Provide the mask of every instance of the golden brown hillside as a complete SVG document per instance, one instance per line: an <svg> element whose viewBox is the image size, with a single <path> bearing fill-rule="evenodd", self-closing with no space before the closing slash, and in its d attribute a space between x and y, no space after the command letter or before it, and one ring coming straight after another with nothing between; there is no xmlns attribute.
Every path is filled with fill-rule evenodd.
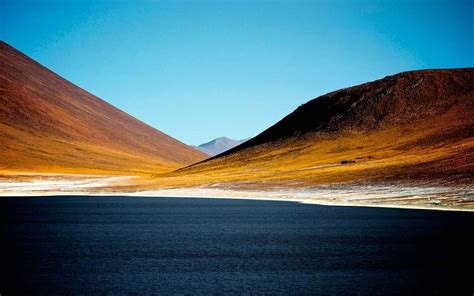
<svg viewBox="0 0 474 296"><path fill-rule="evenodd" d="M206 155L147 125L69 82L44 67L3 42L0 42L0 172L84 173L137 174L169 171L204 159Z"/></svg>
<svg viewBox="0 0 474 296"><path fill-rule="evenodd" d="M276 188L293 188L344 182L391 181L426 181L438 184L472 184L474 171L474 69L462 69L413 71L390 76L383 79L333 92L310 101L299 108L276 124L254 138L231 150L213 158L144 183L148 188L206 185L220 188L249 189Z"/></svg>

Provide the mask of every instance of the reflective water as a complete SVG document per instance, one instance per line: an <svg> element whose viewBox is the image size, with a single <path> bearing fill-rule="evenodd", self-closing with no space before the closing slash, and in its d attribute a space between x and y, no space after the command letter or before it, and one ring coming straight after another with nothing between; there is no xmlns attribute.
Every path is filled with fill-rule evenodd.
<svg viewBox="0 0 474 296"><path fill-rule="evenodd" d="M394 294L447 292L462 288L472 294L470 275L461 269L471 267L473 245L470 241L474 227L474 213L307 205L285 202L238 200L123 197L46 197L16 198L0 198L1 264L2 272L0 294L156 294L162 292L187 294L204 293L225 294L229 293L308 294L330 293L335 294Z"/></svg>

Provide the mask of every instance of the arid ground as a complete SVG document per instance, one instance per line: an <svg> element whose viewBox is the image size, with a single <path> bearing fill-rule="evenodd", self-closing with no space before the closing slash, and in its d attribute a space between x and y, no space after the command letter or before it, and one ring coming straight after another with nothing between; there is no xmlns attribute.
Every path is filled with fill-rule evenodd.
<svg viewBox="0 0 474 296"><path fill-rule="evenodd" d="M228 151L208 159L203 153L145 124L63 79L5 43L0 43L0 195L103 194L281 199L324 204L340 204L474 210L474 68L404 72L375 81L329 93L308 102L259 135Z"/></svg>

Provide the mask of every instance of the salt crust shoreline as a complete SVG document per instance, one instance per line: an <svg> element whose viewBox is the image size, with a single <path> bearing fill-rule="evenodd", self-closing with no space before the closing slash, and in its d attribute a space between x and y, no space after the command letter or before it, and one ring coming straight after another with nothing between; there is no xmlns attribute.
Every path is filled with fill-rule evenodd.
<svg viewBox="0 0 474 296"><path fill-rule="evenodd" d="M0 197L25 196L54 196L63 195L78 196L121 196L194 198L238 199L245 200L281 201L330 206L351 206L389 208L433 210L456 211L474 212L474 207L457 205L442 205L437 202L456 199L463 200L474 198L474 189L471 185L460 189L449 186L424 186L401 184L375 184L355 185L345 184L338 186L323 186L318 188L308 189L253 190L247 190L205 187L197 187L133 191L115 191L118 186L132 182L135 177L127 176L75 175L33 174L20 174L34 179L11 179L6 175L0 176Z"/></svg>
<svg viewBox="0 0 474 296"><path fill-rule="evenodd" d="M451 211L474 212L474 208L470 208L419 204L392 204L385 202L370 202L348 201L333 199L324 199L310 196L301 197L301 192L281 191L244 191L223 189L193 188L181 188L179 189L170 189L127 192L100 192L51 190L45 191L38 191L32 190L16 192L11 191L7 192L0 190L0 197L39 197L70 196L109 197L113 196L134 197L181 198L223 199L253 200L260 201L272 201L295 202L305 204L310 204L328 206L345 206L366 207L387 208L406 209Z"/></svg>

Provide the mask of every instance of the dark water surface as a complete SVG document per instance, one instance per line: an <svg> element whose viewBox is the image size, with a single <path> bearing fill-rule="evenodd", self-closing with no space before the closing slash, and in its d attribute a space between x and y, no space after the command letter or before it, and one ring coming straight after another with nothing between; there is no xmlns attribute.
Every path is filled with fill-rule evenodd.
<svg viewBox="0 0 474 296"><path fill-rule="evenodd" d="M152 294L167 292L190 294L201 293L241 293L318 294L322 293L343 294L433 294L463 288L468 295L472 295L472 271L473 245L470 241L474 227L474 213L351 207L338 207L307 205L287 202L199 199L123 197L46 197L16 198L0 198L1 264L2 273L0 295L29 294Z"/></svg>

